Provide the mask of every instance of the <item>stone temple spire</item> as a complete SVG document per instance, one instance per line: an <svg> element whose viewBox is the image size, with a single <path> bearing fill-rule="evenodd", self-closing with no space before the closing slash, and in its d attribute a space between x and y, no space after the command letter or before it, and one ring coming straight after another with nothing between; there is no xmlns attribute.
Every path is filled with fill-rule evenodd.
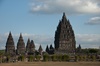
<svg viewBox="0 0 100 66"><path fill-rule="evenodd" d="M41 56L42 54L42 50L43 52L42 46L40 44L38 51Z"/></svg>
<svg viewBox="0 0 100 66"><path fill-rule="evenodd" d="M31 42L30 44L30 39L28 39L26 47L26 52L28 53L30 50L30 46Z"/></svg>
<svg viewBox="0 0 100 66"><path fill-rule="evenodd" d="M58 53L74 53L75 52L76 44L74 33L74 32L71 25L69 19L68 21L64 12L62 18L60 21L57 27L57 30L55 32L55 39L54 44L55 48Z"/></svg>
<svg viewBox="0 0 100 66"><path fill-rule="evenodd" d="M21 54L19 55L25 54L25 44L21 33L17 44L17 54Z"/></svg>
<svg viewBox="0 0 100 66"><path fill-rule="evenodd" d="M7 39L6 46L4 47L6 47L5 51L7 54L14 55L15 53L15 48L13 38L11 32L9 32L9 35Z"/></svg>
<svg viewBox="0 0 100 66"><path fill-rule="evenodd" d="M67 20L65 13L64 11L62 18L62 22L66 22Z"/></svg>

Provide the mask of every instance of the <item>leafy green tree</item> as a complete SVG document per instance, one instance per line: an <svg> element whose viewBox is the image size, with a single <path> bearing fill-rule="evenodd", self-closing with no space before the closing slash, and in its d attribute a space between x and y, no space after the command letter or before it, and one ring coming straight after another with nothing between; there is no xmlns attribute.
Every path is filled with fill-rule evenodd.
<svg viewBox="0 0 100 66"><path fill-rule="evenodd" d="M89 49L89 53L97 53L99 51L96 49Z"/></svg>

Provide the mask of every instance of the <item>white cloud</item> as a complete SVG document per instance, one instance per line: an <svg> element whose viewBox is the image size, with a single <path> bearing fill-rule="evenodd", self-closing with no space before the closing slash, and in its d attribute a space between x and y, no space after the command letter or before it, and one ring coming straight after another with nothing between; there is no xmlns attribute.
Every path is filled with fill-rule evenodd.
<svg viewBox="0 0 100 66"><path fill-rule="evenodd" d="M100 34L76 34L76 38L77 44L81 44L83 48L99 48L100 44Z"/></svg>
<svg viewBox="0 0 100 66"><path fill-rule="evenodd" d="M42 46L45 51L45 49L46 45L50 44L48 45L53 44L53 37L49 35L38 35L32 34L22 33L22 35L24 40L25 46L29 37L31 41L32 40L33 40L35 44L37 50L39 47L39 45L43 45ZM0 49L5 49L5 47L7 39L9 33L8 32L2 35L0 33ZM14 34L12 33L12 34L14 41L16 47L17 45L17 44L20 34Z"/></svg>
<svg viewBox="0 0 100 66"><path fill-rule="evenodd" d="M89 20L86 24L93 25L100 25L100 17L94 17L90 19Z"/></svg>
<svg viewBox="0 0 100 66"><path fill-rule="evenodd" d="M96 14L100 13L100 1L98 0L34 0L36 1L33 0L31 7L33 13L59 13L66 12L66 14Z"/></svg>
<svg viewBox="0 0 100 66"><path fill-rule="evenodd" d="M99 48L100 44L100 34L76 34L76 42L77 46L79 44L81 44L82 48ZM38 49L40 44L41 46L42 44L42 47L45 51L46 46L51 44L54 45L54 37L49 35L37 35L24 33L23 34L22 33L25 44L27 43L27 39L30 38L32 41L33 39L36 46L36 49ZM5 36L5 34L3 35L0 34L0 37L3 39L0 39L0 49L5 49L6 42L7 38L8 35ZM20 34L13 34L13 38L15 43L15 47L18 41L19 35Z"/></svg>

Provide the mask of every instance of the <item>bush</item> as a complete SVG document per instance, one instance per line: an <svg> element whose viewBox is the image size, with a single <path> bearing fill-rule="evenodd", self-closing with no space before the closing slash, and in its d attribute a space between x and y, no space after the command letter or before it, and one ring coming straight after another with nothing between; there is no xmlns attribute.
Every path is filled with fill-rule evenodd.
<svg viewBox="0 0 100 66"><path fill-rule="evenodd" d="M91 57L92 61L96 61L96 56L92 55Z"/></svg>
<svg viewBox="0 0 100 66"><path fill-rule="evenodd" d="M6 56L6 62L10 62L10 56L8 56L10 55Z"/></svg>
<svg viewBox="0 0 100 66"><path fill-rule="evenodd" d="M62 61L69 61L70 59L71 58L67 55L63 55L62 57Z"/></svg>
<svg viewBox="0 0 100 66"><path fill-rule="evenodd" d="M89 54L87 57L87 61L90 61L91 57Z"/></svg>
<svg viewBox="0 0 100 66"><path fill-rule="evenodd" d="M24 61L25 60L25 56L21 55L23 56L19 56L18 59L20 61Z"/></svg>
<svg viewBox="0 0 100 66"><path fill-rule="evenodd" d="M57 58L58 61L62 61L62 55L58 55Z"/></svg>
<svg viewBox="0 0 100 66"><path fill-rule="evenodd" d="M28 58L29 62L31 62L35 60L35 57L32 55L31 54Z"/></svg>
<svg viewBox="0 0 100 66"><path fill-rule="evenodd" d="M45 54L47 55L43 55L43 61L49 61L49 55Z"/></svg>
<svg viewBox="0 0 100 66"><path fill-rule="evenodd" d="M36 60L39 61L40 61L41 57L40 55L36 55Z"/></svg>
<svg viewBox="0 0 100 66"><path fill-rule="evenodd" d="M55 55L52 55L51 59L52 57L52 61L57 61L57 55L53 54Z"/></svg>
<svg viewBox="0 0 100 66"><path fill-rule="evenodd" d="M78 57L76 54L75 59L76 62L79 61L79 55Z"/></svg>
<svg viewBox="0 0 100 66"><path fill-rule="evenodd" d="M81 54L79 57L79 61L83 61L84 59L84 58Z"/></svg>
<svg viewBox="0 0 100 66"><path fill-rule="evenodd" d="M86 55L83 56L83 61L86 61Z"/></svg>

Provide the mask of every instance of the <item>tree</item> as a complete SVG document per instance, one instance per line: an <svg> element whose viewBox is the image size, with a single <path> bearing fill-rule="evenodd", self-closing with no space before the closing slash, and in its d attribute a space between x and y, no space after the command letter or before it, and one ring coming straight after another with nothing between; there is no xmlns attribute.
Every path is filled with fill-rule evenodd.
<svg viewBox="0 0 100 66"><path fill-rule="evenodd" d="M96 56L92 55L91 57L92 61L96 61Z"/></svg>
<svg viewBox="0 0 100 66"><path fill-rule="evenodd" d="M96 49L89 49L89 53L97 53L99 51Z"/></svg>
<svg viewBox="0 0 100 66"><path fill-rule="evenodd" d="M35 56L37 61L40 61L41 57L40 55L37 55Z"/></svg>
<svg viewBox="0 0 100 66"><path fill-rule="evenodd" d="M67 55L63 55L62 58L63 61L69 61L70 59L71 58Z"/></svg>
<svg viewBox="0 0 100 66"><path fill-rule="evenodd" d="M31 62L35 60L35 57L32 55L31 54L28 58L29 62Z"/></svg>
<svg viewBox="0 0 100 66"><path fill-rule="evenodd" d="M43 55L43 61L49 61L49 56L50 55L47 54Z"/></svg>
<svg viewBox="0 0 100 66"><path fill-rule="evenodd" d="M62 61L62 55L58 55L57 58L58 61Z"/></svg>
<svg viewBox="0 0 100 66"><path fill-rule="evenodd" d="M6 58L6 62L10 62L10 57L11 59L10 55L7 55Z"/></svg>
<svg viewBox="0 0 100 66"><path fill-rule="evenodd" d="M57 61L57 55L53 54L55 55L52 55L52 61Z"/></svg>
<svg viewBox="0 0 100 66"><path fill-rule="evenodd" d="M76 54L75 59L76 62L79 61L79 56L77 55Z"/></svg>
<svg viewBox="0 0 100 66"><path fill-rule="evenodd" d="M20 61L24 61L25 60L25 56L23 55L22 55L18 57L19 62Z"/></svg>
<svg viewBox="0 0 100 66"><path fill-rule="evenodd" d="M0 63L2 63L2 59L3 53L0 52Z"/></svg>

